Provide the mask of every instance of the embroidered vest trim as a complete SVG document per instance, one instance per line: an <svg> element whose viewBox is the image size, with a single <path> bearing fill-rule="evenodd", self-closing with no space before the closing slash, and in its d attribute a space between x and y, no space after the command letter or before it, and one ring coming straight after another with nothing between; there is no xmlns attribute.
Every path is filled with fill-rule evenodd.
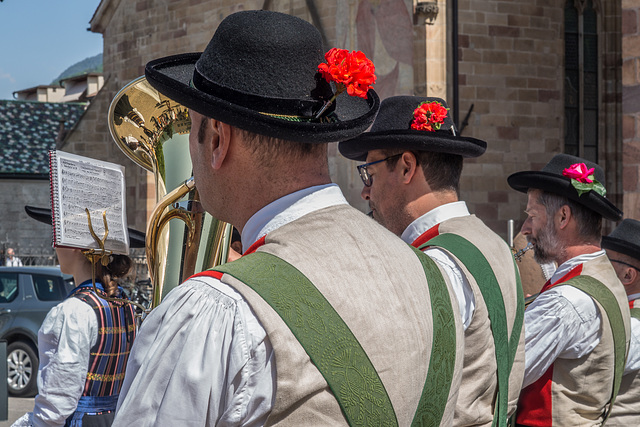
<svg viewBox="0 0 640 427"><path fill-rule="evenodd" d="M126 365L132 344L136 334L133 307L129 304L111 304L104 299L108 295L99 289L97 296L93 288L81 287L71 296L81 300L91 306L96 314L98 325L98 334L96 343L91 349L87 376L82 396L108 396L118 394L123 382Z"/></svg>
<svg viewBox="0 0 640 427"><path fill-rule="evenodd" d="M609 320L614 339L614 383L610 403L604 414L603 425L609 416L619 390L624 370L626 357L626 346L625 329L621 311L616 299L610 289L601 282L594 278L589 276L578 276L566 282L558 284L558 286L569 285L581 290L586 293L598 302L604 309Z"/></svg>
<svg viewBox="0 0 640 427"><path fill-rule="evenodd" d="M335 310L308 278L286 261L265 252L255 252L231 263L216 267L216 271L229 274L253 289L278 313L298 340L327 382L350 425L398 425L392 404L375 368L353 334ZM428 276L434 321L434 343L427 380L413 421L413 425L439 425L444 409L453 374L454 362L450 356L455 350L455 321L447 287L435 263L414 248ZM434 402L434 396L443 396L444 402ZM437 376L431 372L434 367L441 368Z"/></svg>
<svg viewBox="0 0 640 427"><path fill-rule="evenodd" d="M486 258L478 248L462 236L450 233L445 233L432 238L426 243L420 246L421 250L429 246L439 246L450 252L463 263L477 282L488 311L494 342L497 367L497 396L494 409L493 425L506 426L507 421L509 377L514 362L520 338L524 316L524 298L520 279L514 259L514 268L516 272L517 294L517 308L511 335L507 340L508 331L506 311L502 292L494 272Z"/></svg>

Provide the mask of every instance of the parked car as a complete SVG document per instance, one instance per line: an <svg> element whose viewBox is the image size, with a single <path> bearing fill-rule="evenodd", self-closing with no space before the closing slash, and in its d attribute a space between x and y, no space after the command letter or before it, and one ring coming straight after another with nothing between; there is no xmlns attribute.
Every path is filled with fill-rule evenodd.
<svg viewBox="0 0 640 427"><path fill-rule="evenodd" d="M74 286L72 276L63 274L58 267L0 267L0 339L7 341L8 391L10 395L20 397L30 397L37 394L37 376L39 361L37 343L38 330L50 309L65 299Z"/></svg>

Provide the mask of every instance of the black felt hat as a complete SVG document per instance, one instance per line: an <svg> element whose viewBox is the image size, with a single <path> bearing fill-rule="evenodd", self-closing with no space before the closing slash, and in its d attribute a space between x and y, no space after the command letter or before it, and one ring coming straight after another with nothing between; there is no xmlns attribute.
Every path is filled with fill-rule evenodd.
<svg viewBox="0 0 640 427"><path fill-rule="evenodd" d="M584 163L589 169L594 168L594 179L604 185L605 177L603 169L597 164L578 157L565 154L556 154L546 166L540 171L524 171L515 173L509 176L507 180L509 185L514 189L521 192L526 192L531 188L538 189L562 196L581 204L608 219L616 221L622 218L623 213L604 196L592 190L579 195L570 178L563 175L563 171L575 164Z"/></svg>
<svg viewBox="0 0 640 427"><path fill-rule="evenodd" d="M625 219L607 236L603 236L601 243L602 248L612 250L629 256L640 261L640 221L633 219Z"/></svg>
<svg viewBox="0 0 640 427"><path fill-rule="evenodd" d="M478 157L486 151L486 142L474 138L462 137L458 133L449 111L448 110L440 129L432 131L411 129L414 118L414 111L423 103L439 102L444 108L448 108L446 102L439 98L431 97L397 96L384 99L381 104L380 110L370 131L352 139L339 142L339 150L342 155L353 160L364 161L369 151L376 149L389 149L398 148L408 150L438 152L459 155L466 157Z"/></svg>
<svg viewBox="0 0 640 427"><path fill-rule="evenodd" d="M146 65L145 74L150 84L164 95L203 115L251 132L292 141L315 143L331 142L353 137L363 132L372 124L379 107L379 98L371 88L366 99L344 93L338 96L321 120L313 118L333 95L334 90L318 71L318 66L325 61L321 35L313 25L294 16L263 10L235 12L221 22L204 52L176 55L151 61Z"/></svg>
<svg viewBox="0 0 640 427"><path fill-rule="evenodd" d="M47 224L52 225L51 210L52 209L35 207L26 205L25 208L26 213L32 218L36 220ZM131 228L128 228L129 240L129 244L131 248L141 248L145 247L145 233L135 230Z"/></svg>

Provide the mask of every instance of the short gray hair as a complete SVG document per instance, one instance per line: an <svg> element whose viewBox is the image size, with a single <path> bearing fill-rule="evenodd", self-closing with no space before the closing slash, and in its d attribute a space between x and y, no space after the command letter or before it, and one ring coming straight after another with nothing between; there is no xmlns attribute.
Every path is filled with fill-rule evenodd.
<svg viewBox="0 0 640 427"><path fill-rule="evenodd" d="M548 217L552 217L562 206L567 205L570 209L572 214L575 219L578 226L578 231L582 240L586 242L600 242L602 231L602 216L594 211L566 197L544 191L542 191L538 199L538 203L544 205Z"/></svg>

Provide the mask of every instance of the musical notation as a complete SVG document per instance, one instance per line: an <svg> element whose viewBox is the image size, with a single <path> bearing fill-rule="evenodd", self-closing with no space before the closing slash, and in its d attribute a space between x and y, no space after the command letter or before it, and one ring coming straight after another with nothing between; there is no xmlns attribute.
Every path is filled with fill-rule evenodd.
<svg viewBox="0 0 640 427"><path fill-rule="evenodd" d="M52 195L52 218L54 227L54 246L67 246L88 249L96 249L97 245L90 232L85 208L89 209L95 233L102 236L105 232L102 218L105 211L108 227L108 236L105 242L105 249L118 253L128 253L128 238L126 218L124 166L59 151L51 151L50 155Z"/></svg>

